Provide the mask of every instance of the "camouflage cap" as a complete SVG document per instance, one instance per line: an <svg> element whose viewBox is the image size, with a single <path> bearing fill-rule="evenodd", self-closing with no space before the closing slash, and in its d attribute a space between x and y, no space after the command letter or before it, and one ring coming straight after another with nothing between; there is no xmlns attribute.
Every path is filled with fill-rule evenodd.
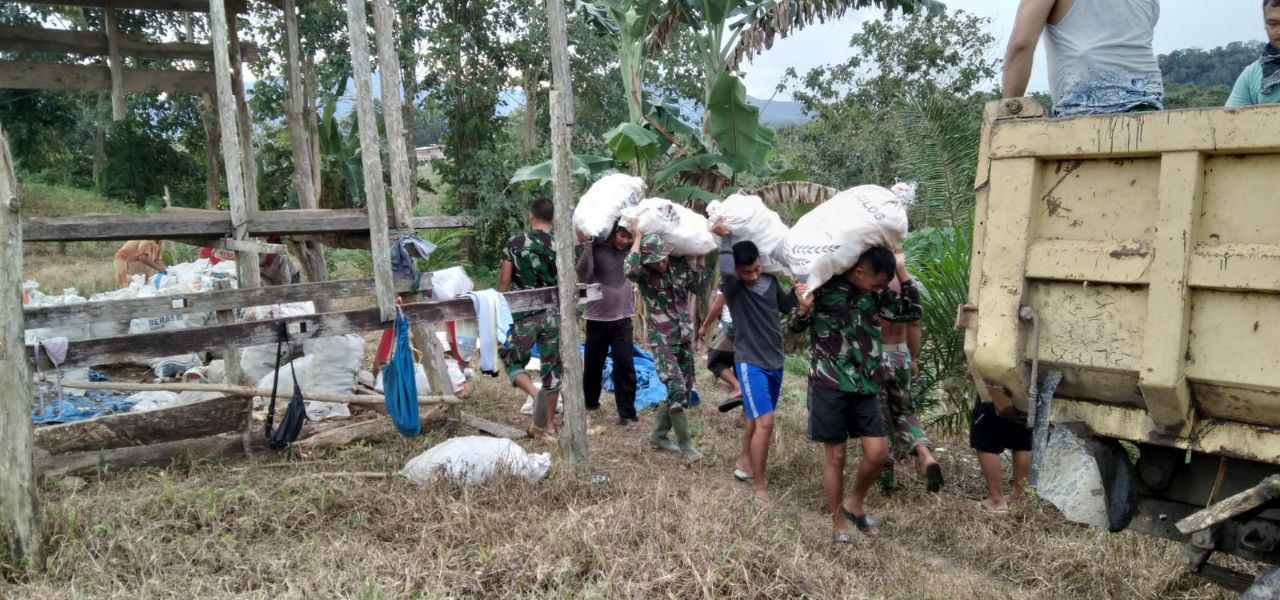
<svg viewBox="0 0 1280 600"><path fill-rule="evenodd" d="M673 249L672 245L664 241L661 237L656 234L645 234L641 241L640 250L642 264L651 264L659 262L668 257Z"/></svg>

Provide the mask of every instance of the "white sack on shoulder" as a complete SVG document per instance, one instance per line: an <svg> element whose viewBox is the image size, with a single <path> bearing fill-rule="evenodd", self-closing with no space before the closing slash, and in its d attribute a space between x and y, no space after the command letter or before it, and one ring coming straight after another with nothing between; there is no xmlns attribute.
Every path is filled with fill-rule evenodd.
<svg viewBox="0 0 1280 600"><path fill-rule="evenodd" d="M672 256L702 256L718 248L714 236L710 233L707 219L686 207L661 198L647 198L638 205L624 210L622 216L624 223L629 224L632 218L639 218L639 229L645 234L657 234L666 242L673 246Z"/></svg>
<svg viewBox="0 0 1280 600"><path fill-rule="evenodd" d="M765 272L775 275L789 276L790 272L786 265L783 249L788 228L778 214L767 207L759 196L739 194L734 194L721 201L713 201L707 206L708 220L710 224L723 223L729 228L735 241L752 241L760 251Z"/></svg>
<svg viewBox="0 0 1280 600"><path fill-rule="evenodd" d="M594 237L601 237L611 232L625 208L634 206L640 202L646 189L643 179L624 174L614 173L603 177L594 183L580 199L574 211L572 220L575 229Z"/></svg>
<svg viewBox="0 0 1280 600"><path fill-rule="evenodd" d="M893 248L901 244L907 233L908 225L905 199L882 187L866 185L849 189L834 196L801 218L787 235L784 247L785 259L798 280L805 283L813 289L820 287L835 275L847 271L867 249L877 246Z"/></svg>

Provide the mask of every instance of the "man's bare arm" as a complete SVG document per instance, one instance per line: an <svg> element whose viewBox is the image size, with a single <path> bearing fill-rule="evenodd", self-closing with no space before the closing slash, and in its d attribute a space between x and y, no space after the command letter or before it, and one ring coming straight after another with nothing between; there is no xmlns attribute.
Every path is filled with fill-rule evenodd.
<svg viewBox="0 0 1280 600"><path fill-rule="evenodd" d="M1006 50L1002 88L1004 98L1017 98L1025 95L1031 74L1036 50L1040 37L1057 0L1021 0L1014 27Z"/></svg>

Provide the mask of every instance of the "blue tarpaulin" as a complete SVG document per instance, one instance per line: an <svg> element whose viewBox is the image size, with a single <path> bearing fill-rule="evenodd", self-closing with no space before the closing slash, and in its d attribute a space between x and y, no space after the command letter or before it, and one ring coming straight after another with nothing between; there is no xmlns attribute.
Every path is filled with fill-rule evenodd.
<svg viewBox="0 0 1280 600"><path fill-rule="evenodd" d="M637 385L635 407L637 411L656 406L666 399L667 392L665 387L659 379L652 355L638 346L633 346L633 363L636 373ZM614 392L612 377L612 362L611 350L606 359L603 374L603 389L610 392ZM581 344L580 349L580 354L585 354L585 344Z"/></svg>
<svg viewBox="0 0 1280 600"><path fill-rule="evenodd" d="M37 398L32 409L32 424L43 425L65 423L90 419L98 417L130 411L135 403L127 401L129 395L105 390L88 390L84 396L74 396L64 391L62 398L58 398L51 385L44 390L45 398L42 408L37 392ZM90 381L107 381L107 378L101 375L95 370L90 371Z"/></svg>

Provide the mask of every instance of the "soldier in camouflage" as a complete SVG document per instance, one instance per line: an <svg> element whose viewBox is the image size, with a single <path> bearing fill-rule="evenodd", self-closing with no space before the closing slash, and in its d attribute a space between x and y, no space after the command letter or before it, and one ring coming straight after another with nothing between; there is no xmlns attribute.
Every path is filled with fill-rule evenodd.
<svg viewBox="0 0 1280 600"><path fill-rule="evenodd" d="M809 438L824 445L823 477L828 509L831 513L836 542L851 543L850 524L872 537L879 533L865 506L866 496L887 460L888 448L885 423L877 399L881 385L882 336L880 327L881 319L900 322L919 320L921 309L918 293L906 270L904 254L874 247L861 256L855 266L813 291L805 284L796 285L798 307L787 318L792 332L810 332L811 360L809 379ZM859 437L863 452L852 491L845 498L843 472L848 438ZM901 285L901 294L886 288L896 273Z"/></svg>
<svg viewBox="0 0 1280 600"><path fill-rule="evenodd" d="M531 432L537 437L553 438L556 434L555 413L561 387L562 369L559 352L560 314L553 309L513 313L514 322L506 343L499 353L513 385L532 397L538 397L538 391L525 369L531 357L532 346L537 345L541 366L542 388L545 392L545 415L536 415ZM550 199L539 197L532 201L528 217L530 229L512 237L504 248L499 278L496 288L499 292L557 286L554 243L551 233L555 207ZM540 428L537 423L544 420L545 426Z"/></svg>
<svg viewBox="0 0 1280 600"><path fill-rule="evenodd" d="M627 277L634 281L642 296L646 312L647 340L653 354L659 378L667 386L667 399L659 406L657 419L650 440L655 448L681 454L689 462L700 460L701 455L693 445L686 410L694 381L693 320L688 304L689 295L701 293L707 281L703 257L669 257L673 247L654 234L642 235L637 221L633 220L630 227L636 236L631 251L625 259L624 270ZM674 428L678 442L674 444L668 435Z"/></svg>
<svg viewBox="0 0 1280 600"><path fill-rule="evenodd" d="M907 323L889 321L882 324L883 345L881 407L887 426L891 431L890 440L891 451L881 477L881 486L887 496L895 487L894 467L897 460L913 455L917 458L919 467L925 476L927 491L938 492L944 483L942 470L932 453L932 445L916 412L911 393L911 383L918 373L917 357L920 349L920 326L918 321ZM901 292L900 284L895 280L889 285L892 291Z"/></svg>

